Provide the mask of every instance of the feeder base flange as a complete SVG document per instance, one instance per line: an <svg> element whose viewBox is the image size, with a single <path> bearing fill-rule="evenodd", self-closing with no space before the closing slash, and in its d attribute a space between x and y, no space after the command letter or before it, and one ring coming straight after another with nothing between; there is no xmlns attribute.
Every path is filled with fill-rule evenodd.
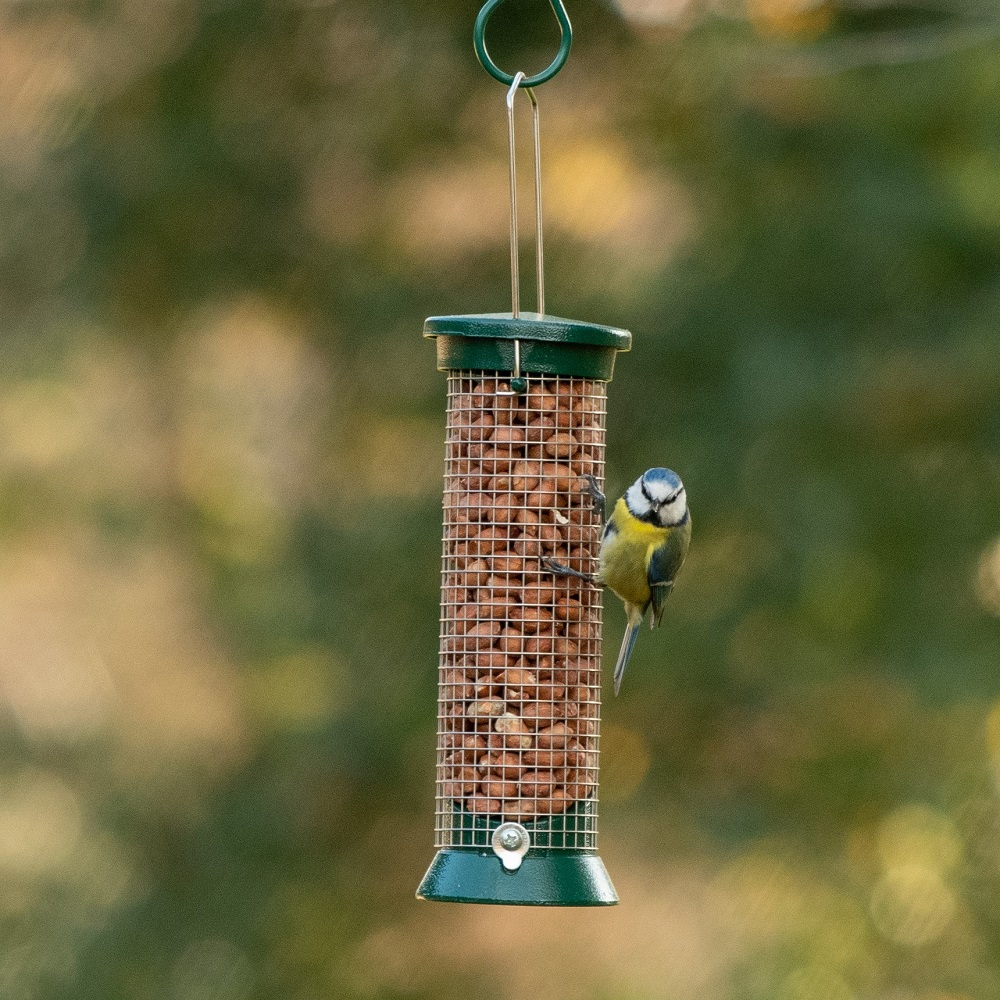
<svg viewBox="0 0 1000 1000"><path fill-rule="evenodd" d="M516 871L507 871L495 853L491 849L449 848L438 851L416 893L418 898L437 901L496 904L558 906L600 906L617 904L618 896L602 861L596 853L573 850L531 850Z"/></svg>

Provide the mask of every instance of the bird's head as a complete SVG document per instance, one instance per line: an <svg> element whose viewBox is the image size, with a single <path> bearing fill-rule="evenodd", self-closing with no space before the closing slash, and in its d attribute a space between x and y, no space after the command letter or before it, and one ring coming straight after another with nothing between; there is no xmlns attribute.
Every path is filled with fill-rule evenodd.
<svg viewBox="0 0 1000 1000"><path fill-rule="evenodd" d="M662 527L670 527L682 523L687 515L687 500L684 486L677 474L671 470L657 467L647 470L626 492L625 499L630 512L637 518Z"/></svg>

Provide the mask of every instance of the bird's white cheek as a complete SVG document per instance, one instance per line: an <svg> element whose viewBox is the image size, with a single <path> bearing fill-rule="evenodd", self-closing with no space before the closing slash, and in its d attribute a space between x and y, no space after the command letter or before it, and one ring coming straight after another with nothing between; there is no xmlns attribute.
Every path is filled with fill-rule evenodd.
<svg viewBox="0 0 1000 1000"><path fill-rule="evenodd" d="M680 499L669 504L660 509L659 516L660 523L664 526L671 526L680 523L683 519L686 512L686 500Z"/></svg>
<svg viewBox="0 0 1000 1000"><path fill-rule="evenodd" d="M641 491L641 486L638 481L630 487L626 494L626 503L631 514L638 518L644 517L652 509L648 501L643 495Z"/></svg>

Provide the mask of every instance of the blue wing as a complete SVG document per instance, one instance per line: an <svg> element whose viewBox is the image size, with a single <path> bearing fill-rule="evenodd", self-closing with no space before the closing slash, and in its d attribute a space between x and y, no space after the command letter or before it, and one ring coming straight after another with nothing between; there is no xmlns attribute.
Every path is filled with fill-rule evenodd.
<svg viewBox="0 0 1000 1000"><path fill-rule="evenodd" d="M674 581L682 566L687 554L690 538L690 518L685 522L672 530L663 544L653 550L647 572L647 578L650 586L651 628L660 624L663 616L665 603L673 589Z"/></svg>

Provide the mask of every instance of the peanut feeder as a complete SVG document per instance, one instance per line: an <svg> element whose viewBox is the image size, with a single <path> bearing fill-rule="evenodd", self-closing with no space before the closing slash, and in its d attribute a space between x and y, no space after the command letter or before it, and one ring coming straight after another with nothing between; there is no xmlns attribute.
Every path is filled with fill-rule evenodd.
<svg viewBox="0 0 1000 1000"><path fill-rule="evenodd" d="M583 572L595 572L603 524L593 496L604 483L606 385L611 379L617 353L630 348L629 332L544 314L538 104L523 73L510 77L489 71L511 85L507 95L511 173L512 313L431 317L423 333L436 341L437 367L448 375L441 617L438 696L435 833L437 853L416 893L429 900L546 905L609 905L618 898L597 851L598 789L602 663L602 592L579 579L556 576L544 564L549 557ZM524 86L532 104L534 127L538 312L520 313L513 99ZM480 34L496 1L485 6L477 24L477 53L488 62Z"/></svg>

